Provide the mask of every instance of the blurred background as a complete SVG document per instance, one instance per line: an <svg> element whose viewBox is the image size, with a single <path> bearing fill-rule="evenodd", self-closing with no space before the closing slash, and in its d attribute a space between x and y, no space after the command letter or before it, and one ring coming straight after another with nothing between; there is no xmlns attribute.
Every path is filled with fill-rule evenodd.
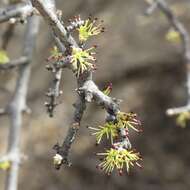
<svg viewBox="0 0 190 190"><path fill-rule="evenodd" d="M104 20L106 32L89 41L89 45L98 44L97 64L99 70L94 73L94 79L102 90L109 82L113 83L112 96L124 100L121 104L121 111L133 111L138 114L143 124L144 132L139 135L135 133L130 135L133 146L143 155L143 169L133 169L130 173L121 177L115 172L110 177L95 168L99 161L93 153L104 151L105 144L98 147L95 146L95 138L90 135L90 131L86 129L86 125L96 126L104 122L105 112L95 105L89 105L84 115L81 127L71 151L70 157L73 164L71 168L64 167L57 171L53 168L52 157L54 153L52 147L55 143L63 141L74 111L72 105L76 97L75 91L76 83L71 71L64 70L62 84L63 94L60 99L60 104L57 108L54 118L48 118L44 104L46 99L45 93L50 85L52 78L51 74L45 70L45 60L49 55L49 50L54 45L49 29L42 19L33 61L33 65L28 96L28 104L32 111L32 115L25 115L21 141L22 151L29 157L21 166L19 180L19 190L63 190L101 190L105 189L114 190L190 190L190 153L189 149L190 141L190 126L183 129L176 125L175 118L169 118L164 114L167 108L186 105L187 91L185 84L186 72L180 42L175 43L167 41L165 37L170 27L166 18L158 10L150 17L143 16L148 4L144 1L134 0L79 0L65 1L57 0L58 8L63 11L63 17L65 22L74 15L80 14L82 18L87 18L89 14ZM11 98L15 84L17 71L13 70L0 73L0 107L5 106ZM171 8L190 33L190 2L186 0L167 0ZM8 47L9 56L13 59L19 57L22 51L24 25L17 24L13 38ZM0 117L0 151L2 155L6 150L9 122L8 117ZM0 171L0 189L3 189L5 176L5 172ZM1 40L7 24L2 24L0 30Z"/></svg>

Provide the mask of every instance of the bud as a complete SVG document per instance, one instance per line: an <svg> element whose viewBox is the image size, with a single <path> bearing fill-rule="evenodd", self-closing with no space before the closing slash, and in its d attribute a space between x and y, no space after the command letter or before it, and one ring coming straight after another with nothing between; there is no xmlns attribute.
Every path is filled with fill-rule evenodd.
<svg viewBox="0 0 190 190"><path fill-rule="evenodd" d="M63 158L60 154L56 154L53 158L53 164L56 166L60 166L62 164Z"/></svg>

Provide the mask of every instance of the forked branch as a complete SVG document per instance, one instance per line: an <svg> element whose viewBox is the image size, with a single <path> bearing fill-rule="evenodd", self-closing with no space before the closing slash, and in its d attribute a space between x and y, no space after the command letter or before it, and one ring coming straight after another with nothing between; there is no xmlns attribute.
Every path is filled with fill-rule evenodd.
<svg viewBox="0 0 190 190"><path fill-rule="evenodd" d="M187 93L188 97L187 101L187 105L182 107L176 108L171 108L166 111L167 115L171 115L170 116L178 114L185 112L190 111L190 38L188 33L185 27L179 20L175 15L171 9L169 7L165 0L154 0L153 2L147 10L146 13L147 14L149 15L157 8L164 14L168 21L171 26L172 27L178 32L181 38L182 42L183 54L184 60L186 67L187 72L186 81Z"/></svg>

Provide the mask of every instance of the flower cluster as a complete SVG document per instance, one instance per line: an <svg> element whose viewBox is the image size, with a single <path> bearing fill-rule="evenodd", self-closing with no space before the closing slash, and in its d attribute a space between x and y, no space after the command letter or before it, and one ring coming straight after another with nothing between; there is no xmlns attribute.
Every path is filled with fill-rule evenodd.
<svg viewBox="0 0 190 190"><path fill-rule="evenodd" d="M95 36L105 31L105 28L101 26L103 25L101 23L104 21L100 21L98 24L98 18L92 18L90 15L89 18L86 20L82 20L80 16L79 14L79 16L75 16L73 19L69 19L70 26L67 26L67 31L71 32L72 31L75 29L78 31L79 38L79 42L83 44L83 43L87 41L90 37Z"/></svg>
<svg viewBox="0 0 190 190"><path fill-rule="evenodd" d="M104 27L101 26L101 24L98 24L96 25L98 19L97 18L93 19L90 16L84 23L83 25L79 25L81 26L77 29L79 33L79 41L82 43L86 41L92 36L98 35L99 34L105 30Z"/></svg>
<svg viewBox="0 0 190 190"><path fill-rule="evenodd" d="M96 58L92 55L95 55L94 49L96 48L94 47L92 47L88 49L84 50L81 48L77 48L73 47L72 49L71 60L71 65L72 63L73 70L78 78L84 71L91 70L95 69L95 65L91 62L95 62L96 60Z"/></svg>
<svg viewBox="0 0 190 190"><path fill-rule="evenodd" d="M77 32L78 30L79 45L82 46L78 48L74 47L72 48L71 55L71 61L73 70L76 74L77 78L78 77L85 71L93 70L95 69L95 65L92 62L96 61L96 58L92 55L95 55L94 48L97 46L94 46L88 49L84 49L83 47L85 42L91 37L99 34L102 32L104 32L104 27L101 26L101 24L97 24L97 18L93 19L90 16L87 20L83 20L79 17L81 16L77 16L70 20L70 26L67 27L68 32L69 31L73 31L75 28Z"/></svg>
<svg viewBox="0 0 190 190"><path fill-rule="evenodd" d="M129 146L125 144L130 142L128 138L129 134L129 129L131 129L137 132L141 132L143 130L140 128L141 124L137 117L138 116L134 113L130 113L118 112L116 116L114 121L108 121L102 126L97 127L99 128L87 127L90 128L90 129L96 131L91 134L95 135L97 144L101 144L100 143L104 137L105 137L111 141L112 148L108 150L104 153L99 153L96 155L100 156L104 156L103 161L97 167L103 170L108 174L109 174L115 169L119 170L119 174L120 174L124 173L123 172L125 166L128 173L131 166L132 167L136 165L140 167L142 166L137 162L141 160L142 160L139 153L136 152L132 150L130 146ZM118 142L114 142L114 141L119 139L120 141Z"/></svg>
<svg viewBox="0 0 190 190"><path fill-rule="evenodd" d="M131 113L118 112L116 119L117 119L116 126L119 130L119 128L125 128L128 132L129 127L130 128L137 132L142 132L142 129L138 127L142 126L141 125L141 124L140 120L137 118L137 114L130 112Z"/></svg>
<svg viewBox="0 0 190 190"><path fill-rule="evenodd" d="M97 155L106 157L103 160L97 167L103 170L109 175L110 175L113 170L116 169L118 170L120 175L122 175L124 168L125 167L128 173L129 171L131 166L134 167L132 166L136 165L141 168L142 166L137 162L140 160L142 160L139 153L132 150L128 150L123 148L117 149L110 148L112 149L108 150L104 153L98 153Z"/></svg>
<svg viewBox="0 0 190 190"><path fill-rule="evenodd" d="M76 74L77 78L86 71L95 70L96 68L94 63L97 59L93 56L97 53L95 53L95 49L97 46L95 45L90 48L85 49L84 46L84 42L85 42L92 36L97 35L102 32L104 31L104 29L100 24L96 25L97 19L92 19L90 16L86 21L82 20L81 20L80 16L77 16L72 19L69 20L70 24L70 25L66 27L67 31L69 32L78 31L79 43L79 47L75 47L71 46L69 51L65 52L64 56L61 52L60 53L56 46L54 46L50 53L51 53L50 58L49 56L48 61L52 61L56 63L53 65L59 65L59 66L66 61L66 62L70 62L72 70Z"/></svg>
<svg viewBox="0 0 190 190"><path fill-rule="evenodd" d="M52 61L55 63L52 65L56 66L61 67L63 62L64 63L69 62L73 71L76 75L78 78L84 71L95 70L95 65L96 64L92 63L96 61L96 58L93 56L96 54L94 50L95 50L96 46L94 46L88 49L84 49L80 48L71 47L71 55L64 56L61 52L59 52L57 47L56 46L52 49L50 57L49 56L48 61ZM47 69L51 69L49 65Z"/></svg>
<svg viewBox="0 0 190 190"><path fill-rule="evenodd" d="M104 136L106 136L106 138L111 140L111 144L113 144L113 139L114 139L118 136L118 132L116 127L115 126L112 122L107 122L102 126L97 127L99 128L88 127L88 128L93 130L96 131L91 134L96 136L96 143L99 144L100 144L101 141Z"/></svg>
<svg viewBox="0 0 190 190"><path fill-rule="evenodd" d="M116 120L112 122L106 122L103 126L99 126L98 128L89 127L87 128L94 130L95 132L91 134L94 135L95 135L97 144L99 144L104 136L111 140L111 144L113 144L113 139L114 139L119 136L121 129L125 129L126 133L127 136L129 132L129 128L130 128L137 132L141 132L142 130L143 129L139 128L141 125L140 121L137 119L137 115L134 113L130 113L118 112L116 116Z"/></svg>

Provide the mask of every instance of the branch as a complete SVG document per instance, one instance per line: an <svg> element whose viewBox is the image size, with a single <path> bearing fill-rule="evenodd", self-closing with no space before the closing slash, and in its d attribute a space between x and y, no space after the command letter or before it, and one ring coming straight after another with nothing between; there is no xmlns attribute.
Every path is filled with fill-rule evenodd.
<svg viewBox="0 0 190 190"><path fill-rule="evenodd" d="M44 18L53 31L55 35L56 35L65 46L67 48L69 48L71 44L72 45L76 47L78 47L77 43L75 41L72 36L68 33L66 29L63 25L63 24L58 17L57 13L56 15L55 1L53 0L31 0L31 1L33 5L40 13Z"/></svg>
<svg viewBox="0 0 190 190"><path fill-rule="evenodd" d="M179 34L182 40L182 44L184 61L186 65L187 71L187 77L186 82L188 97L187 105L183 107L177 108L171 108L166 111L167 114L170 115L175 115L177 112L178 114L185 111L189 111L190 103L190 38L188 33L186 29L182 23L177 18L169 7L165 0L154 0L153 4L150 7L147 11L148 14L150 14L157 8L165 15L168 20L170 24Z"/></svg>
<svg viewBox="0 0 190 190"><path fill-rule="evenodd" d="M20 136L22 124L22 113L24 109L25 111L26 105L26 99L28 88L28 82L30 75L31 66L30 65L31 60L35 41L37 32L38 32L38 26L39 22L38 18L34 16L35 17L28 18L28 21L25 36L23 51L23 57L27 57L27 61L26 63L19 66L18 77L16 86L13 98L11 102L8 107L8 111L10 119L11 124L9 133L8 146L8 152L7 154L13 155L17 155L17 158L20 159ZM19 160L12 160L11 167L8 171L6 179L6 184L5 189L8 190L17 190L18 171L19 169Z"/></svg>
<svg viewBox="0 0 190 190"><path fill-rule="evenodd" d="M57 154L62 156L61 157L61 162L59 163L55 163L56 170L57 169L59 169L63 163L69 166L71 165L71 163L68 158L72 143L74 142L76 135L80 125L80 122L82 118L84 112L86 108L86 103L84 97L85 96L78 96L78 99L74 105L75 109L75 110L72 123L71 124L66 135L66 137L62 145L61 146L58 144L54 145L53 149L55 149Z"/></svg>
<svg viewBox="0 0 190 190"><path fill-rule="evenodd" d="M5 70L12 69L19 66L24 64L28 62L28 58L25 56L21 56L20 58L13 60L5 64L0 64L0 70Z"/></svg>
<svg viewBox="0 0 190 190"><path fill-rule="evenodd" d="M92 81L92 71L86 71L80 75L77 81L78 98L77 103L74 104L75 110L72 123L68 131L65 139L62 145L56 144L54 147L57 153L54 158L54 163L56 168L59 169L62 164L70 165L68 158L69 153L70 149L80 125L81 120L84 112L86 108L86 102L94 101L99 105L103 107L108 113L108 115L115 116L119 112L118 101L106 95L98 89L97 85ZM31 0L34 7L37 9L47 22L51 28L53 32L63 45L65 46L64 51L62 51L63 55L65 54L65 48L67 52L72 47L79 47L78 45L64 26L62 21L58 17L56 14L56 10L52 3L52 0ZM126 138L122 140L126 143L127 139ZM129 144L128 147L129 149Z"/></svg>
<svg viewBox="0 0 190 190"><path fill-rule="evenodd" d="M167 4L164 0L157 0L158 7L165 15L169 22L176 31L179 32L180 36L181 36L183 49L184 57L187 64L190 64L190 40L189 35L185 27L184 26L178 19L174 14Z"/></svg>
<svg viewBox="0 0 190 190"><path fill-rule="evenodd" d="M12 18L20 18L24 19L33 14L34 10L32 6L29 2L25 3L21 3L13 5L9 5L9 6L3 9L0 9L0 23L2 23L8 21Z"/></svg>
<svg viewBox="0 0 190 190"><path fill-rule="evenodd" d="M70 49L70 46L78 47L77 43L75 41L72 37L67 31L58 17L56 13L55 2L52 0L44 0L46 1L38 0L33 0L31 1L33 5L36 9L37 9L47 22L50 26L56 39L58 39L58 46L61 52L64 54L66 49ZM68 154L71 147L71 145L74 140L79 127L76 127L77 124L79 126L81 120L85 109L86 109L86 105L84 99L84 95L80 94L78 98L77 102L75 105L75 110L72 123L71 122L71 126L68 131L65 139L62 145L61 146L57 145L54 146L54 149L56 149L58 155L60 153L63 159L60 165L57 166L58 169L62 163L70 165L68 159ZM83 86L84 82L91 77L91 72L89 73L85 73L82 77L78 79L77 84L78 82L78 88Z"/></svg>
<svg viewBox="0 0 190 190"><path fill-rule="evenodd" d="M19 154L15 152L13 153L14 152L10 153L9 153L0 157L0 163L8 161L9 162L16 162L20 163L20 154Z"/></svg>
<svg viewBox="0 0 190 190"><path fill-rule="evenodd" d="M171 108L166 111L166 114L170 116L177 115L181 113L190 111L190 105L186 105L188 106L185 106L177 108Z"/></svg>
<svg viewBox="0 0 190 190"><path fill-rule="evenodd" d="M49 102L45 102L45 106L47 107L47 111L50 117L53 117L55 107L59 104L56 101L56 100L62 93L62 91L60 89L60 85L62 74L62 70L64 67L68 67L69 62L68 61L66 58L65 60L61 60L58 62L54 63L51 65L47 65L46 68L49 72L50 70L54 76L53 83L51 88L49 88L48 93L47 91L46 95L49 99ZM60 41L59 38L57 38L54 34L54 38L57 46L63 53L65 50L65 48Z"/></svg>
<svg viewBox="0 0 190 190"><path fill-rule="evenodd" d="M118 108L119 102L119 100L110 97L106 95L101 91L99 89L95 83L91 80L87 80L82 87L78 88L80 94L82 92L84 93L86 102L91 102L93 100L99 105L104 108L107 112L108 114L113 115L117 114L118 110L119 112L119 106Z"/></svg>
<svg viewBox="0 0 190 190"><path fill-rule="evenodd" d="M91 80L89 80L85 82L82 88L79 88L79 92L83 92L85 94L85 98L86 102L90 102L93 100L99 105L106 110L109 115L108 115L107 119L108 121L112 120L111 121L115 120L115 115L120 111L119 108L119 104L121 100L118 100L114 98L112 98L106 95L101 91L99 89L95 83ZM127 134L126 129L122 128L120 130L121 142L114 143L114 146L120 146L126 149L131 149L131 147L132 147Z"/></svg>

